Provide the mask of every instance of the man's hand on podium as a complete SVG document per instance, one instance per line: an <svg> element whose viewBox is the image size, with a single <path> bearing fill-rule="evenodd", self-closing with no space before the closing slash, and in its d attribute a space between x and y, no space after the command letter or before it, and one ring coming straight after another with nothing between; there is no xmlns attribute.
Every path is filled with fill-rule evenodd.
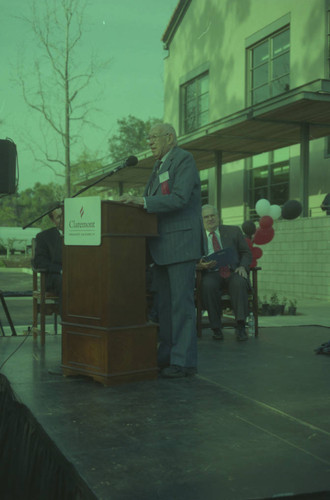
<svg viewBox="0 0 330 500"><path fill-rule="evenodd" d="M142 206L144 206L144 198L142 197L136 196L132 196L128 194L125 194L119 197L119 201L128 204L132 204Z"/></svg>

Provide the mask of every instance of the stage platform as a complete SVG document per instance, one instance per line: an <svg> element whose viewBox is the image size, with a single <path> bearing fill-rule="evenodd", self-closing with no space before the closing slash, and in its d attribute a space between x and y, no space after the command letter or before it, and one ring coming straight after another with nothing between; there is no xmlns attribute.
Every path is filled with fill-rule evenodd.
<svg viewBox="0 0 330 500"><path fill-rule="evenodd" d="M236 342L233 329L226 329L224 342L214 342L208 329L199 341L199 373L196 377L173 380L160 379L153 381L134 383L109 388L84 377L63 377L60 372L61 354L61 335L47 335L45 347L31 337L0 337L0 366L9 357L1 369L18 399L27 407L67 460L72 464L83 481L98 500L240 500L270 498L275 496L317 499L330 498L330 493L316 493L330 491L330 356L314 354L314 349L330 339L330 328L315 326L261 327L259 338L240 343Z"/></svg>

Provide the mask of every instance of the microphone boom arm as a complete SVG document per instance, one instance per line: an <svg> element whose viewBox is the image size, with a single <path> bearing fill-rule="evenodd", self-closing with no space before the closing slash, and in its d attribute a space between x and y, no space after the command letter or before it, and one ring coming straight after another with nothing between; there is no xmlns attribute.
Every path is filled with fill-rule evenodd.
<svg viewBox="0 0 330 500"><path fill-rule="evenodd" d="M129 156L125 162L109 172L97 180L81 189L70 198L74 198L97 184L106 178L113 175L122 169L128 166L134 166L139 162L135 156ZM45 212L37 218L25 225L22 229L26 229L27 228L47 215L57 208L60 208L64 201L58 204L46 212Z"/></svg>

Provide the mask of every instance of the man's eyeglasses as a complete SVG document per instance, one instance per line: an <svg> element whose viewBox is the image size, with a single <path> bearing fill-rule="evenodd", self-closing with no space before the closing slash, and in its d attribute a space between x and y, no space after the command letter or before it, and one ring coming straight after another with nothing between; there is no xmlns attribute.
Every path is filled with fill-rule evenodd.
<svg viewBox="0 0 330 500"><path fill-rule="evenodd" d="M146 138L147 142L153 142L159 138L162 137L169 135L169 133L165 133L167 134L155 135L147 136Z"/></svg>
<svg viewBox="0 0 330 500"><path fill-rule="evenodd" d="M211 214L205 215L203 217L204 220L207 220L215 218L217 215L218 214L213 213L215 214Z"/></svg>

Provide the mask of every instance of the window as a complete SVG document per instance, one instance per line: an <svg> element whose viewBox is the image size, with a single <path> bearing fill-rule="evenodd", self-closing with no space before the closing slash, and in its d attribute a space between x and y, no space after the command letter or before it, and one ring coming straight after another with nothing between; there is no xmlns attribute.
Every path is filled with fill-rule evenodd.
<svg viewBox="0 0 330 500"><path fill-rule="evenodd" d="M287 27L265 39L252 47L248 48L249 85L249 100L252 105L280 94L289 90L290 64L290 29Z"/></svg>
<svg viewBox="0 0 330 500"><path fill-rule="evenodd" d="M250 218L253 219L257 218L255 211L255 205L258 200L262 198L269 200L271 204L276 204L282 206L289 198L289 151L287 147L282 149L259 155L253 157L251 161L251 167L248 173L249 177L249 196Z"/></svg>
<svg viewBox="0 0 330 500"><path fill-rule="evenodd" d="M328 10L327 15L327 66L326 71L328 75L328 79L330 76L330 10ZM325 137L325 150L324 157L329 159L330 155L330 136Z"/></svg>
<svg viewBox="0 0 330 500"><path fill-rule="evenodd" d="M209 78L208 73L204 73L204 74L188 82L181 87L182 107L182 117L183 133L185 134L193 131L208 123L209 97Z"/></svg>

